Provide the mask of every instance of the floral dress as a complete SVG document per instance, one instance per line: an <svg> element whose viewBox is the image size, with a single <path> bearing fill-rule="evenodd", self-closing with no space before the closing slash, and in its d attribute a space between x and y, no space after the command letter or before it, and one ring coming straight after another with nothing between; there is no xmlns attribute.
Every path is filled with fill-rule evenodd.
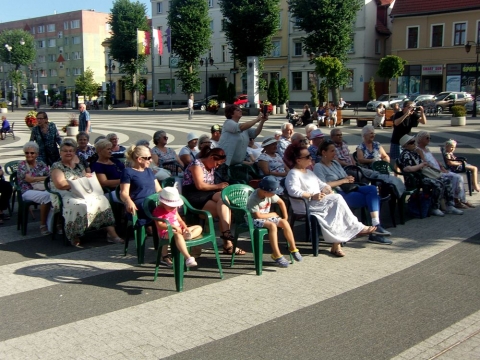
<svg viewBox="0 0 480 360"><path fill-rule="evenodd" d="M184 176L182 184L182 193L187 199L191 204L194 207L198 209L202 209L207 202L212 199L213 195L217 192L217 190L205 191L197 189L192 177L191 168L193 166L198 166L202 168L203 174L203 181L207 184L215 184L215 169L207 170L204 164L200 159L196 159L185 169Z"/></svg>
<svg viewBox="0 0 480 360"><path fill-rule="evenodd" d="M167 152L161 151L158 147L154 147L151 151L152 151L152 153L157 155L159 159L157 164L158 166L170 171L172 173L176 173L177 169L175 164L169 164L177 161L177 156L175 151L171 148L165 148Z"/></svg>
<svg viewBox="0 0 480 360"><path fill-rule="evenodd" d="M87 145L87 147L84 151L78 148L77 147L76 154L79 158L85 160L83 161L88 162L88 159L96 153L94 146L90 145Z"/></svg>
<svg viewBox="0 0 480 360"><path fill-rule="evenodd" d="M381 159L380 149L380 145L381 146L379 142L373 141L372 146L372 150L368 149L365 143L361 143L357 148L357 150L359 150L362 152L365 159ZM366 168L370 168L371 167L367 164L359 164L360 167Z"/></svg>
<svg viewBox="0 0 480 360"><path fill-rule="evenodd" d="M30 141L34 141L38 144L39 148L39 153L36 161L40 160L44 162L50 166L55 162L59 161L60 157L59 150L57 145L61 144L62 140L55 124L50 122L48 124L47 132L45 133L42 132L40 127L38 126L33 127L31 134Z"/></svg>
<svg viewBox="0 0 480 360"><path fill-rule="evenodd" d="M50 175L50 170L48 166L42 161L36 160L36 164L35 167L29 167L26 161L22 161L18 164L17 175L17 182L19 187L22 194L29 190L33 190L32 184L26 181L25 178L27 173L34 177L41 177Z"/></svg>
<svg viewBox="0 0 480 360"><path fill-rule="evenodd" d="M57 189L51 180L50 184L52 192L57 192L62 196L63 206L63 216L65 220L65 233L67 238L71 240L78 236L82 236L87 229L98 229L107 226L111 226L115 224L115 220L109 203L106 197L102 195L90 195L87 199L77 198L68 190L61 190ZM61 162L57 162L52 165L51 170L58 169L64 173L66 179L71 180L86 176L84 167L77 163L73 169L65 165ZM52 204L58 212L59 206L58 197L51 193Z"/></svg>

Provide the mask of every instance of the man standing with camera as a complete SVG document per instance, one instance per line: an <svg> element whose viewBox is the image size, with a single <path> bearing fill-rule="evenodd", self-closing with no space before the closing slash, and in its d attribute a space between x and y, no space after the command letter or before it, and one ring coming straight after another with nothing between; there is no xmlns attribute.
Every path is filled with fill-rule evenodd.
<svg viewBox="0 0 480 360"><path fill-rule="evenodd" d="M400 139L405 135L410 134L412 128L417 127L419 123L426 124L427 121L424 110L422 106L416 106L415 108L413 101L408 101L404 103L403 110L395 113L394 118L393 133L392 133L390 149L390 157L391 161L395 164L396 159L400 157L401 148L400 143Z"/></svg>

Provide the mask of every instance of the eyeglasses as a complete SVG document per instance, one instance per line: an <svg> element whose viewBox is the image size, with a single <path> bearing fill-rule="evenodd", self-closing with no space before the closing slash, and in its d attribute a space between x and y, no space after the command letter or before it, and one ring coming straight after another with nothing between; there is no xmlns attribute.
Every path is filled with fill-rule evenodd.
<svg viewBox="0 0 480 360"><path fill-rule="evenodd" d="M45 117L37 117L37 120L41 120L46 119Z"/></svg>
<svg viewBox="0 0 480 360"><path fill-rule="evenodd" d="M343 136L343 134L335 134L335 136Z"/></svg>
<svg viewBox="0 0 480 360"><path fill-rule="evenodd" d="M210 141L205 141L200 144L212 144L212 142Z"/></svg>
<svg viewBox="0 0 480 360"><path fill-rule="evenodd" d="M139 157L139 158L147 161L151 161L152 157L150 156L148 157Z"/></svg>
<svg viewBox="0 0 480 360"><path fill-rule="evenodd" d="M308 155L296 158L299 159L311 159L312 157L311 153L310 155L309 153Z"/></svg>
<svg viewBox="0 0 480 360"><path fill-rule="evenodd" d="M118 138L111 138L110 141L114 141L119 139Z"/></svg>
<svg viewBox="0 0 480 360"><path fill-rule="evenodd" d="M37 153L34 152L25 152L25 155L33 155Z"/></svg>
<svg viewBox="0 0 480 360"><path fill-rule="evenodd" d="M430 137L426 137L427 140L430 140Z"/></svg>
<svg viewBox="0 0 480 360"><path fill-rule="evenodd" d="M167 136L163 136L163 139L168 140L168 137Z"/></svg>

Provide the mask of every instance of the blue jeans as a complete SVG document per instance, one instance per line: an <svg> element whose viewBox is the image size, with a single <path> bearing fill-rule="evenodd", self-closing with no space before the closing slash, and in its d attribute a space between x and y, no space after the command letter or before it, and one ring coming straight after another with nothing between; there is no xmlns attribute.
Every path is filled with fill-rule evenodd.
<svg viewBox="0 0 480 360"><path fill-rule="evenodd" d="M380 205L380 198L378 195L376 186L369 185L367 186L359 186L358 190L347 193L341 191L339 192L344 198L349 207L356 208L364 207L366 206L370 212L374 212L379 211Z"/></svg>

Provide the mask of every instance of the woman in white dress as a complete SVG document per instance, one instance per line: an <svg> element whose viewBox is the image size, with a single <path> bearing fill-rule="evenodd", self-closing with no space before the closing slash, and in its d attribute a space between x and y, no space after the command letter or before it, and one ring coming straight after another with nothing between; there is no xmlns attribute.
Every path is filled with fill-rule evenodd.
<svg viewBox="0 0 480 360"><path fill-rule="evenodd" d="M311 170L307 169L311 164L311 156L307 147L293 144L287 147L284 156L289 162L295 164L286 177L286 188L290 196L307 198L309 201L309 207L310 213L316 217L322 229L322 233L325 241L333 244L330 251L334 256L341 257L346 256L340 247L340 243L348 241L358 235L364 235L373 233L377 227L369 227L362 224L353 214L345 201L341 195L333 193L331 187L319 179ZM291 205L295 213L305 213L304 204L302 201L292 199Z"/></svg>

